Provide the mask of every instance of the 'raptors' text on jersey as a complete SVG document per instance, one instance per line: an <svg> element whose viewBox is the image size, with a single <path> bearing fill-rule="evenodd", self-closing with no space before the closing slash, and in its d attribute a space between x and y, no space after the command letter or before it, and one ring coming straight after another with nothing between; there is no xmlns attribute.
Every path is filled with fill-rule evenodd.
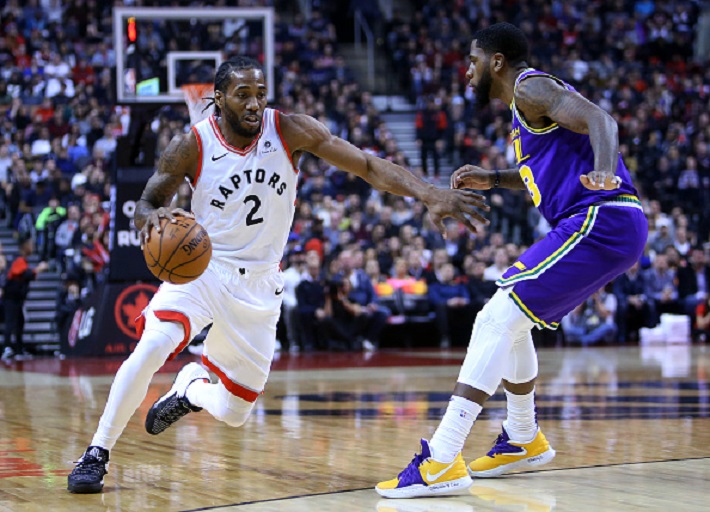
<svg viewBox="0 0 710 512"><path fill-rule="evenodd" d="M278 111L268 108L264 111L261 132L248 147L241 149L228 144L219 129L216 118L211 116L192 127L200 149L200 158L195 178L192 183L192 208L197 220L208 232L213 246L213 259L249 269L273 266L280 262L294 216L298 177L280 130Z"/></svg>

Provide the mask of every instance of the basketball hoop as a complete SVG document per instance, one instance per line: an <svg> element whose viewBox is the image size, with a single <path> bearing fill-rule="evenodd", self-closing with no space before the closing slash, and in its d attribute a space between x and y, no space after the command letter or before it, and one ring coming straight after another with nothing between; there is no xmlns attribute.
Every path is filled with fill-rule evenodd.
<svg viewBox="0 0 710 512"><path fill-rule="evenodd" d="M209 84L200 83L198 84L189 84L181 87L184 94L184 99L189 111L191 127L213 114L214 110L214 105L210 105L211 99L214 95L214 84Z"/></svg>

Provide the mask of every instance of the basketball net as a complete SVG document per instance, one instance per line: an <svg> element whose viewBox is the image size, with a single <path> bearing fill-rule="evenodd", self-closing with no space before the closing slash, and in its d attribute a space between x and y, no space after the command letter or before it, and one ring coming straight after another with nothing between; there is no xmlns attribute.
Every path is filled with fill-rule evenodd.
<svg viewBox="0 0 710 512"><path fill-rule="evenodd" d="M214 113L214 104L210 105L211 99L214 95L214 84L190 84L182 86L185 102L189 110L190 121L191 127L205 119Z"/></svg>

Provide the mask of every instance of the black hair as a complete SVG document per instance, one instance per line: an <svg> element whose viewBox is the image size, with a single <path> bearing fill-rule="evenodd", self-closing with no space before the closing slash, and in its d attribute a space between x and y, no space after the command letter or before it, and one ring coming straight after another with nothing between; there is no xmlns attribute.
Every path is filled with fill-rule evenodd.
<svg viewBox="0 0 710 512"><path fill-rule="evenodd" d="M261 64L256 60L250 57L244 56L237 56L224 61L219 67L215 75L214 84L214 91L218 90L225 93L227 88L231 81L231 75L234 71L251 69L262 70ZM203 110L205 110L214 104L215 114L220 117L221 113L219 107L215 104L214 97L210 98L202 98L212 100Z"/></svg>
<svg viewBox="0 0 710 512"><path fill-rule="evenodd" d="M477 46L483 50L488 56L497 53L504 55L509 64L515 65L528 60L529 56L529 47L527 39L523 32L518 27L506 22L501 22L490 26L475 33L473 38L476 42Z"/></svg>

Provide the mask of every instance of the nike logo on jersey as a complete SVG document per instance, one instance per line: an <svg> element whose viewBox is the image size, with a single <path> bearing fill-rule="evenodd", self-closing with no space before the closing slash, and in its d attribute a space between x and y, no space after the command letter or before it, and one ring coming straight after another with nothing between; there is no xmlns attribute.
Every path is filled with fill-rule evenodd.
<svg viewBox="0 0 710 512"><path fill-rule="evenodd" d="M280 288L282 289L278 289L275 291L275 295L280 295L284 292L284 288Z"/></svg>
<svg viewBox="0 0 710 512"><path fill-rule="evenodd" d="M428 482L434 482L443 475L456 464L457 460L454 460L454 461L442 470L432 475L427 469L426 478Z"/></svg>
<svg viewBox="0 0 710 512"><path fill-rule="evenodd" d="M221 159L227 156L228 153L226 153L218 157L212 156L212 161L216 161Z"/></svg>

